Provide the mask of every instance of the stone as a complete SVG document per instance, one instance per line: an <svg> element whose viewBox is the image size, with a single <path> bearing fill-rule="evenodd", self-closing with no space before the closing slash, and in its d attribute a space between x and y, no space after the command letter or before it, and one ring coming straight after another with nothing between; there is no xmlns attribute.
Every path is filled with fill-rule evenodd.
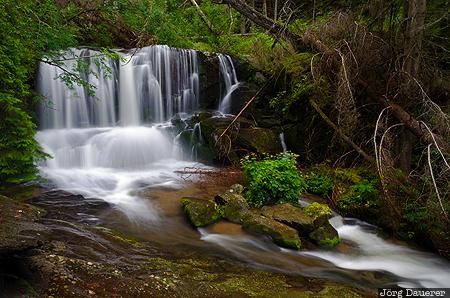
<svg viewBox="0 0 450 298"><path fill-rule="evenodd" d="M302 235L307 235L321 225L315 222L313 218L305 214L301 208L294 207L290 204L286 203L286 204L275 205L271 206L265 206L261 208L261 214L272 219L289 226L295 229Z"/></svg>
<svg viewBox="0 0 450 298"><path fill-rule="evenodd" d="M249 207L246 200L240 193L242 192L243 188L241 185L235 184L230 189L225 192L220 194L215 197L215 202L221 206L222 217L232 222L237 223L242 223L244 218L249 211Z"/></svg>
<svg viewBox="0 0 450 298"><path fill-rule="evenodd" d="M14 253L37 247L42 244L43 239L41 239L42 233L45 230L42 225L36 222L47 213L43 210L32 205L26 204L0 195L0 256Z"/></svg>
<svg viewBox="0 0 450 298"><path fill-rule="evenodd" d="M283 204L270 206L265 206L261 208L261 214L267 217L289 226L297 230L300 235L307 235L318 227L323 224L316 219L305 214L301 208L295 207L288 203Z"/></svg>
<svg viewBox="0 0 450 298"><path fill-rule="evenodd" d="M340 242L338 233L331 224L327 223L326 224L318 228L309 234L309 238L316 244L322 247L327 248L332 248L338 245Z"/></svg>
<svg viewBox="0 0 450 298"><path fill-rule="evenodd" d="M332 212L328 205L315 202L314 202L303 208L303 210L305 214L313 218L316 224L315 226L317 227L326 224L328 221L332 216Z"/></svg>
<svg viewBox="0 0 450 298"><path fill-rule="evenodd" d="M233 185L232 185L228 191L229 192L231 193L242 194L242 193L244 189L245 188L241 185L239 184L235 184Z"/></svg>
<svg viewBox="0 0 450 298"><path fill-rule="evenodd" d="M182 208L187 217L194 227L200 227L208 225L213 223L217 221L221 218L219 206L215 202L211 200L205 200L194 198L190 198L186 197L181 199Z"/></svg>
<svg viewBox="0 0 450 298"><path fill-rule="evenodd" d="M301 241L298 234L296 230L290 227L272 219L261 215L252 213L248 213L243 222L243 228L248 231L261 234L270 236L275 244L284 247L295 249L300 249L301 245Z"/></svg>

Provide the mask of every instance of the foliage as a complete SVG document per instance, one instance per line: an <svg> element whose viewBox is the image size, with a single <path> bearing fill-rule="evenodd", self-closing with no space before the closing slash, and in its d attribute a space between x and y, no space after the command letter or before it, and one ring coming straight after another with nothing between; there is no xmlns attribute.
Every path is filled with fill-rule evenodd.
<svg viewBox="0 0 450 298"><path fill-rule="evenodd" d="M306 191L310 192L311 193L319 195L325 198L328 198L331 194L333 187L333 178L327 174L322 172L312 171L305 176L306 187Z"/></svg>
<svg viewBox="0 0 450 298"><path fill-rule="evenodd" d="M377 195L377 182L372 180L363 179L363 180L353 185L345 192L341 198L338 203L338 207L344 210L354 210L369 209L378 206Z"/></svg>
<svg viewBox="0 0 450 298"><path fill-rule="evenodd" d="M318 202L314 202L310 204L303 208L304 213L309 216L314 217L320 216L324 216L328 217L328 218L332 216L332 212L328 205L324 204L316 203Z"/></svg>
<svg viewBox="0 0 450 298"><path fill-rule="evenodd" d="M32 93L29 85L40 58L45 52L50 53L64 47L71 46L77 31L63 23L64 13L51 1L37 1L26 0L18 2L9 0L0 2L0 67L0 120L0 170L0 184L25 182L35 177L34 159L45 157L34 138L35 126L28 111L29 104L32 100Z"/></svg>
<svg viewBox="0 0 450 298"><path fill-rule="evenodd" d="M247 156L241 161L247 186L247 190L243 193L251 207L260 207L267 204L282 203L289 202L294 204L298 204L298 199L300 194L305 188L303 179L299 175L296 166L296 155L291 153L274 155L270 155L260 159L253 156Z"/></svg>
<svg viewBox="0 0 450 298"><path fill-rule="evenodd" d="M403 205L403 212L405 221L404 228L409 238L414 238L415 234L414 230L418 231L423 232L427 231L430 227L429 223L432 218L430 211L424 206L418 202L408 202Z"/></svg>

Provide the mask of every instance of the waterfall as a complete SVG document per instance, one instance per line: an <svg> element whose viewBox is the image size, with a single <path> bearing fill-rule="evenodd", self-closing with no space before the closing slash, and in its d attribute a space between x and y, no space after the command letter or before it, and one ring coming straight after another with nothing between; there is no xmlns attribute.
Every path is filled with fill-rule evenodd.
<svg viewBox="0 0 450 298"><path fill-rule="evenodd" d="M287 145L286 147L284 132L281 132L279 135L280 142L282 147L283 153L286 153L287 151Z"/></svg>
<svg viewBox="0 0 450 298"><path fill-rule="evenodd" d="M40 108L40 128L44 129L116 126L118 121L122 126L134 126L144 123L158 123L170 119L175 113L184 112L191 112L198 109L199 101L199 82L197 53L193 50L173 49L166 46L153 46L139 49L134 53L122 54L124 62L119 62L103 57L106 65L111 73L107 77L105 67L98 67L98 59L102 56L100 52L89 49L72 49L60 56L63 64L59 67L45 63L40 64L37 86L38 92L46 99ZM95 95L90 95L86 88L75 84L70 88L58 78L64 73L63 69L74 72L78 57L83 57L88 66L89 71L78 74L96 89Z"/></svg>
<svg viewBox="0 0 450 298"><path fill-rule="evenodd" d="M177 148L168 125L163 123L178 113L191 113L199 108L199 83L197 53L192 50L175 49L164 46L152 46L127 53L121 53L123 61L115 61L92 49L71 49L61 55L61 64L55 65L41 63L37 80L37 91L45 98L39 108L40 128L36 136L42 148L53 157L38 165L42 175L59 188L90 197L100 198L118 206L132 219L157 220L159 215L151 204L138 198L133 192L139 185L171 184L176 182L175 169L190 165L190 161L180 161L180 152ZM67 71L76 73L96 89L94 96L86 86L67 85L59 78ZM83 62L83 67L79 68L79 61ZM100 68L99 57L104 65Z"/></svg>
<svg viewBox="0 0 450 298"><path fill-rule="evenodd" d="M231 96L234 91L238 88L240 84L237 77L233 62L230 56L221 54L218 54L219 64L220 73L224 83L225 87L224 93L220 101L218 110L222 113L226 114L231 112Z"/></svg>

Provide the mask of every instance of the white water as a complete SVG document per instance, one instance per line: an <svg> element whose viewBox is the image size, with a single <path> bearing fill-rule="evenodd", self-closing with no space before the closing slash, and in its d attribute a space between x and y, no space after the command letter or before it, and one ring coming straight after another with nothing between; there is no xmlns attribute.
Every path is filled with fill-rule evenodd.
<svg viewBox="0 0 450 298"><path fill-rule="evenodd" d="M280 142L282 147L283 153L286 153L287 151L287 147L285 141L284 132L281 132L279 135Z"/></svg>
<svg viewBox="0 0 450 298"><path fill-rule="evenodd" d="M317 257L328 261L341 268L356 270L368 270L389 272L401 278L396 285L403 287L422 287L431 288L448 287L450 284L450 263L429 253L422 252L388 242L377 235L377 234L366 229L360 224L349 225L343 223L342 217L338 216L333 218L331 222L338 232L341 239L346 240L356 245L360 251L355 255L347 255L342 253L318 251L310 252L304 252L301 254Z"/></svg>
<svg viewBox="0 0 450 298"><path fill-rule="evenodd" d="M225 114L230 113L231 105L231 101L232 93L238 88L240 84L237 77L233 62L230 56L221 54L218 54L220 74L223 79L225 86L224 94L223 95L218 108L219 112Z"/></svg>
<svg viewBox="0 0 450 298"><path fill-rule="evenodd" d="M364 286L379 287L396 286L403 287L418 287L433 288L448 287L450 283L450 264L445 260L430 253L422 252L393 243L378 236L375 230L365 223L355 219L348 219L349 224L344 222L342 217L336 216L329 221L337 230L342 241L346 242L354 247L352 251L346 254L334 251L321 250L300 252L276 247L271 243L262 238L257 238L253 236L220 234L211 232L207 229L199 229L202 240L218 245L237 258L254 266L292 274L303 274L320 277L327 277L340 280L342 273L337 269L342 268L354 272L352 280ZM381 281L365 280L364 275L359 276L358 272L364 273L368 271L381 272L388 275L387 280ZM320 264L324 261L328 262L337 268L334 269L328 265Z"/></svg>
<svg viewBox="0 0 450 298"><path fill-rule="evenodd" d="M142 200L134 194L140 187L161 185L175 187L179 186L174 171L194 164L180 159L180 152L166 126L156 124L167 120L178 112L188 113L198 109L199 88L197 55L195 51L172 49L166 46L153 46L139 50L132 54L123 54L125 62L117 62L106 58L106 63L111 69L111 77L105 77L104 69L97 66L94 59L99 53L89 49L67 51L63 56L69 59L61 66L71 71L75 65L76 57L86 57L90 70L94 73L81 73L80 76L96 87L96 97L90 95L84 87L76 85L71 89L56 78L63 72L60 68L41 62L38 80L38 91L52 104L42 104L40 108L40 130L35 136L46 152L53 157L38 166L42 176L48 179L58 188L91 197L101 198L122 210L134 221L157 221L159 217L156 208L150 202Z"/></svg>

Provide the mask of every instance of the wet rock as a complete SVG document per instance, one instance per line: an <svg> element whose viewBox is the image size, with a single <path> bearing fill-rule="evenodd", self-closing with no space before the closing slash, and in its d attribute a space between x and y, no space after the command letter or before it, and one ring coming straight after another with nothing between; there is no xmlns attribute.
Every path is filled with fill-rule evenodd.
<svg viewBox="0 0 450 298"><path fill-rule="evenodd" d="M314 230L323 224L320 218L316 218L306 215L301 208L295 207L287 203L283 204L271 206L264 206L261 210L261 214L267 217L289 226L297 230L300 235L307 235Z"/></svg>
<svg viewBox="0 0 450 298"><path fill-rule="evenodd" d="M45 215L45 211L37 207L14 200L0 195L0 256L23 251L32 248L38 247L42 242L41 236L40 232L44 229L40 224L36 223L38 219Z"/></svg>
<svg viewBox="0 0 450 298"><path fill-rule="evenodd" d="M235 184L227 191L221 194L220 194L215 197L215 202L221 206L222 217L232 222L237 223L242 223L244 218L249 211L249 207L244 197L240 195L243 189L242 185Z"/></svg>
<svg viewBox="0 0 450 298"><path fill-rule="evenodd" d="M86 198L81 195L74 194L60 190L53 190L44 192L28 200L30 203L46 210L49 216L62 220L66 220L71 219L80 221L80 214L90 215L82 220L90 224L95 222L96 215L101 213L109 208L110 204L105 201L97 198Z"/></svg>
<svg viewBox="0 0 450 298"><path fill-rule="evenodd" d="M338 234L331 224L327 223L326 224L318 228L309 234L309 238L316 244L322 247L327 248L332 248L338 245L340 242Z"/></svg>
<svg viewBox="0 0 450 298"><path fill-rule="evenodd" d="M298 234L296 230L290 227L272 219L261 215L252 213L248 213L243 222L243 228L248 231L261 234L270 236L275 244L285 247L290 248L296 249L300 249L301 245L301 241Z"/></svg>
<svg viewBox="0 0 450 298"><path fill-rule="evenodd" d="M200 227L208 225L215 222L220 219L220 208L214 201L210 200L205 200L194 198L188 198L186 197L181 199L182 208L192 225L196 227Z"/></svg>

